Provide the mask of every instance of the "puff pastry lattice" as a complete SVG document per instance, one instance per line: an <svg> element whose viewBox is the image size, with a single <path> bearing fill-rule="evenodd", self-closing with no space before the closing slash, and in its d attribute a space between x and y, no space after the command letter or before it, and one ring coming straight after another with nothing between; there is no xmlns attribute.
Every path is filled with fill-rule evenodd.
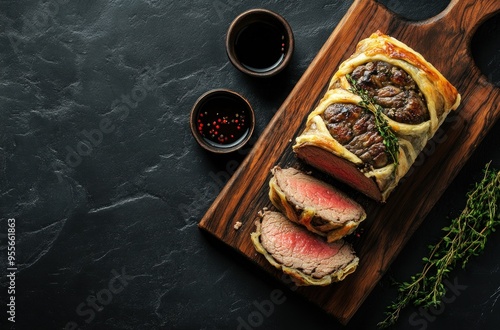
<svg viewBox="0 0 500 330"><path fill-rule="evenodd" d="M455 87L431 64L424 59L422 55L396 39L378 31L358 43L355 53L340 65L338 70L331 79L327 91L318 105L308 116L305 129L297 138L293 149L299 158L359 190L376 200L385 201L398 182L407 172L427 143L434 135L449 113L459 106L461 97ZM352 92L352 87L347 75L358 74L359 82L371 84L370 79L374 80L378 67L393 71L393 79L397 80L395 75L402 75L415 86L413 91L403 86L393 87L389 81L387 86L382 87L384 93L394 94L398 93L398 102L411 109L411 105L405 103L419 102L412 99L404 99L405 95L415 95L422 100L423 120L409 121L399 120L398 115L390 116L400 110L391 109L391 103L384 111L383 116L400 144L396 162L376 166L362 158L373 150L362 150L364 144L368 145L374 137L360 142L355 151L333 133L332 124L326 118L326 113L331 113L331 106L337 106L336 116L343 115L348 116L359 115L346 111L362 101L360 96ZM373 91L375 102L384 105L381 89ZM350 129L349 134L354 134L360 123L355 123L350 127L342 127L343 130ZM346 140L352 137L350 144L357 137L348 135ZM359 69L371 68L373 71L363 71Z"/></svg>

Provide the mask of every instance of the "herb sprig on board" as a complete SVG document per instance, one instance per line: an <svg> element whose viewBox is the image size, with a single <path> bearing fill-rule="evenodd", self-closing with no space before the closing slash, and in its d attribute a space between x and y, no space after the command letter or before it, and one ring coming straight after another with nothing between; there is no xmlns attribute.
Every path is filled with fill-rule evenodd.
<svg viewBox="0 0 500 330"><path fill-rule="evenodd" d="M361 97L362 101L358 105L373 113L375 118L375 124L377 129L383 140L384 145L389 156L396 168L399 164L399 160L398 156L399 152L399 142L393 131L391 129L387 121L384 117L382 107L375 102L365 89L361 88L357 82L347 73L346 78L351 86L349 90L353 93Z"/></svg>
<svg viewBox="0 0 500 330"><path fill-rule="evenodd" d="M483 179L468 193L465 208L458 217L452 220L450 226L442 229L446 233L436 245L429 246L430 252L428 257L423 258L424 266L421 272L411 277L410 282L397 283L399 294L397 300L387 307L386 318L377 325L381 328L388 327L396 322L402 309L409 304L426 307L438 306L446 292L443 280L447 278L449 273L459 264L464 269L470 257L479 255L484 249L489 235L495 231L495 227L500 224L500 214L499 210L500 196L500 171L490 169L490 162L485 166Z"/></svg>

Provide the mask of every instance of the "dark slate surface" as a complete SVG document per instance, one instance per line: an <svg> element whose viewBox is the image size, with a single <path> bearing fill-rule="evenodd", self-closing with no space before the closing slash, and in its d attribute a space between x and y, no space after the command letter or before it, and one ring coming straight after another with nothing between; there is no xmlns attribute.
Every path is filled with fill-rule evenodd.
<svg viewBox="0 0 500 330"><path fill-rule="evenodd" d="M289 288L271 279L202 234L196 225L223 185L234 165L239 164L248 151L220 158L202 151L191 137L188 124L188 112L198 96L209 89L223 87L243 93L251 102L257 113L257 138L349 7L349 1L185 1L136 0L132 1L68 0L18 1L0 1L0 217L1 329L173 329L342 329L338 322L293 293ZM439 237L441 228L463 208L467 188L481 176L482 166L491 159L496 167L500 167L499 139L500 127L497 123L384 277L351 322L347 329L372 329L383 317L384 308L396 295L391 278L403 280L419 269L419 260L426 252L426 246ZM493 234L483 255L473 260L467 269L454 272L455 293L440 310L426 311L408 307L395 329L496 329L499 323L500 271L500 236ZM243 10L259 6L277 11L290 22L296 37L296 52L289 68L274 79L262 81L245 77L229 64L224 49L224 34L231 20ZM498 18L481 29L472 49L487 77L499 85ZM16 219L16 324L7 321L7 231L9 218ZM446 0L384 0L385 5L409 19L417 20L435 15L448 5ZM264 316L258 309L273 297L276 302Z"/></svg>

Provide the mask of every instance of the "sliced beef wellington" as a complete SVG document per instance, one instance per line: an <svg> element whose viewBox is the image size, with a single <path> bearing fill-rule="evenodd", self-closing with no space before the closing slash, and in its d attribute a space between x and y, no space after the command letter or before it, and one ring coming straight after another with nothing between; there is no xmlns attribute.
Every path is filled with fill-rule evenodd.
<svg viewBox="0 0 500 330"><path fill-rule="evenodd" d="M289 168L283 169L277 166L271 170L273 176L269 182L270 189L269 196L273 204L291 220L304 226L310 231L322 236L326 236L328 242L332 242L339 239L348 234L352 233L366 217L366 213L362 207L343 193L339 191L332 186L300 171L293 168Z"/></svg>
<svg viewBox="0 0 500 330"><path fill-rule="evenodd" d="M436 68L415 51L396 39L378 32L358 43L355 53L340 65L338 71L333 75L326 93L318 105L308 116L305 129L297 138L293 149L297 156L313 166L348 184L376 200L384 202L401 179L407 172L427 143L434 135L449 113L459 106L461 97L457 91ZM387 125L389 133L394 135L393 152L388 147L387 133L381 134L380 117Z"/></svg>
<svg viewBox="0 0 500 330"><path fill-rule="evenodd" d="M290 275L297 285L318 285L322 286L342 280L348 275L354 272L357 267L359 260L351 246L347 242L340 240L328 244L323 238L288 220L282 213L270 211L264 211L256 222L256 231L251 234L252 241L257 251L263 255L275 267L282 270L286 274Z"/></svg>

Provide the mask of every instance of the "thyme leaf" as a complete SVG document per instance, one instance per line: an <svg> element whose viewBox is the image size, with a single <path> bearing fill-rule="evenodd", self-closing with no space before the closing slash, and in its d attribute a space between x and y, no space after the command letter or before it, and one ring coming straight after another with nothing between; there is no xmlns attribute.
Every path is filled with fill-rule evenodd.
<svg viewBox="0 0 500 330"><path fill-rule="evenodd" d="M443 280L447 278L449 273L457 266L465 267L471 257L479 255L484 249L488 237L500 223L499 205L500 201L500 171L490 169L491 161L484 167L484 175L480 182L475 184L474 188L467 194L466 206L458 217L452 220L450 225L441 229L446 233L437 244L429 246L430 253L428 257L423 258L424 265L422 271L411 277L409 282L397 283L398 289L398 298L388 306L385 319L378 324L379 328L384 328L394 324L397 320L402 309L410 304L426 307L438 306L446 292Z"/></svg>
<svg viewBox="0 0 500 330"><path fill-rule="evenodd" d="M370 96L366 90L359 86L359 84L352 78L350 74L346 74L346 78L351 86L349 90L353 93L361 97L362 101L360 101L358 105L368 111L372 112L374 115L376 128L383 139L383 143L390 158L392 163L397 167L399 163L398 155L399 153L399 142L393 131L391 129L387 121L383 115L383 108Z"/></svg>

